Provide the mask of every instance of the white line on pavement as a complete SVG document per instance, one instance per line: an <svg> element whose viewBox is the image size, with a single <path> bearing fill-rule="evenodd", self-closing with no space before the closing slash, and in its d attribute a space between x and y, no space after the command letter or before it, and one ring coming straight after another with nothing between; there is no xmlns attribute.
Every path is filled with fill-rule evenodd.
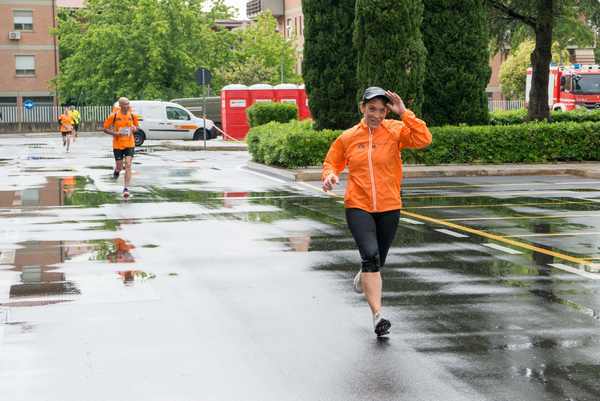
<svg viewBox="0 0 600 401"><path fill-rule="evenodd" d="M522 254L522 252L506 247L493 243L486 243L481 245L498 250L511 254L515 255L520 254Z"/></svg>
<svg viewBox="0 0 600 401"><path fill-rule="evenodd" d="M435 231L452 236L458 238L467 238L470 236L460 233L450 230L446 229L435 229Z"/></svg>
<svg viewBox="0 0 600 401"><path fill-rule="evenodd" d="M549 266L565 271L579 275L588 278L596 280L600 279L600 274L596 274L592 273L572 267L564 264L558 263L552 263L554 264L549 264Z"/></svg>
<svg viewBox="0 0 600 401"><path fill-rule="evenodd" d="M401 221L411 224L418 225L423 225L424 223L419 221L408 218L400 218L400 222Z"/></svg>

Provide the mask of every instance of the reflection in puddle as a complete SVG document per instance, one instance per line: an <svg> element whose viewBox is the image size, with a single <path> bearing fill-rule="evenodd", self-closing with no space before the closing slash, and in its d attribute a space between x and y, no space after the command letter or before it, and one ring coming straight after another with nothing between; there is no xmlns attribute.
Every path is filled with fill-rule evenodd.
<svg viewBox="0 0 600 401"><path fill-rule="evenodd" d="M109 166L90 166L87 168L91 169L106 170L113 170L113 167Z"/></svg>
<svg viewBox="0 0 600 401"><path fill-rule="evenodd" d="M126 271L118 271L117 273L120 277L125 285L129 286L134 284L134 282L139 281L143 281L156 278L156 275L153 273L149 273L139 270L128 270Z"/></svg>
<svg viewBox="0 0 600 401"><path fill-rule="evenodd" d="M48 271L52 268L37 266L22 266L21 283L12 285L9 291L9 301L2 306L19 307L41 306L71 301L76 296L82 294L74 282L66 281L64 273Z"/></svg>
<svg viewBox="0 0 600 401"><path fill-rule="evenodd" d="M130 251L135 248L135 246L120 238L115 238L117 239L106 241L105 240L99 241L95 241L96 243L94 255L89 260L105 260L114 263L132 263L136 261Z"/></svg>

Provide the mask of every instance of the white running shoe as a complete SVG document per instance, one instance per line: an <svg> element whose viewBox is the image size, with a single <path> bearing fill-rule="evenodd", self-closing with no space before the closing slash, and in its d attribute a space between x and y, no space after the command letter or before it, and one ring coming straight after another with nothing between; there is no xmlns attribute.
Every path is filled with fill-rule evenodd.
<svg viewBox="0 0 600 401"><path fill-rule="evenodd" d="M374 331L378 338L379 337L384 336L388 334L389 334L391 327L391 322L383 317L381 313L381 312L378 313L374 315L373 314L373 319Z"/></svg>
<svg viewBox="0 0 600 401"><path fill-rule="evenodd" d="M361 281L361 274L362 270L359 270L357 274L355 276L353 282L353 287L355 292L361 294L359 293L363 293L363 291Z"/></svg>

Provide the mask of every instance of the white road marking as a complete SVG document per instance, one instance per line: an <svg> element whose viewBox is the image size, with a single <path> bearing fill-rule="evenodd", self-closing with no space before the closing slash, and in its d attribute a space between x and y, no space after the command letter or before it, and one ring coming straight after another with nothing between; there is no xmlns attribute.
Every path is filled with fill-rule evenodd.
<svg viewBox="0 0 600 401"><path fill-rule="evenodd" d="M515 255L520 254L522 254L522 252L506 247L493 243L486 243L481 245L498 250L511 254Z"/></svg>
<svg viewBox="0 0 600 401"><path fill-rule="evenodd" d="M419 225L423 225L424 223L413 219L407 218L400 218L400 222L401 221L411 224Z"/></svg>
<svg viewBox="0 0 600 401"><path fill-rule="evenodd" d="M458 238L467 238L470 236L460 233L450 230L446 229L435 229L435 231L452 236Z"/></svg>
<svg viewBox="0 0 600 401"><path fill-rule="evenodd" d="M600 279L600 274L591 273L586 271L575 268L564 264L558 263L552 263L554 264L549 264L549 266L565 271L582 276L588 278L596 280Z"/></svg>

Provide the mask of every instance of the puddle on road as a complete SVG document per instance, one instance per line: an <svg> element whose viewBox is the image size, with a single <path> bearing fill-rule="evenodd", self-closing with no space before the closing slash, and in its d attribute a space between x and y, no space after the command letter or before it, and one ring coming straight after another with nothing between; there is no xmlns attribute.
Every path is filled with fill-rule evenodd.
<svg viewBox="0 0 600 401"><path fill-rule="evenodd" d="M29 160L60 160L63 158L59 157L42 156L36 155L28 155L26 159Z"/></svg>
<svg viewBox="0 0 600 401"><path fill-rule="evenodd" d="M8 300L5 302L0 303L0 306L11 307L27 307L49 305L59 303L68 302L76 299L81 292L75 283L66 280L64 273L53 271L55 268L42 265L29 265L25 266L17 266L11 270L21 271L20 278L20 282L10 286ZM27 263L43 261L44 258L51 258L46 262L51 262L56 255L36 255L32 257L19 260L20 253L17 249L17 258L16 262Z"/></svg>
<svg viewBox="0 0 600 401"><path fill-rule="evenodd" d="M88 169L101 170L108 170L112 171L113 169L113 167L111 166L89 166Z"/></svg>
<svg viewBox="0 0 600 401"><path fill-rule="evenodd" d="M6 208L27 206L30 207L48 207L71 206L96 207L102 204L109 203L116 203L121 201L118 193L94 191L87 189L94 181L88 177L78 176L57 177L48 176L44 185L39 187L13 191L0 191L0 207Z"/></svg>
<svg viewBox="0 0 600 401"><path fill-rule="evenodd" d="M116 238L112 240L89 241L94 248L89 260L100 261L107 261L113 263L134 263L135 259L131 252L131 250L135 248L135 246L121 238Z"/></svg>
<svg viewBox="0 0 600 401"><path fill-rule="evenodd" d="M138 270L128 270L126 271L118 271L117 273L119 277L123 282L127 286L131 286L135 284L135 282L139 282L154 279L157 277L154 273L149 273L144 271Z"/></svg>

